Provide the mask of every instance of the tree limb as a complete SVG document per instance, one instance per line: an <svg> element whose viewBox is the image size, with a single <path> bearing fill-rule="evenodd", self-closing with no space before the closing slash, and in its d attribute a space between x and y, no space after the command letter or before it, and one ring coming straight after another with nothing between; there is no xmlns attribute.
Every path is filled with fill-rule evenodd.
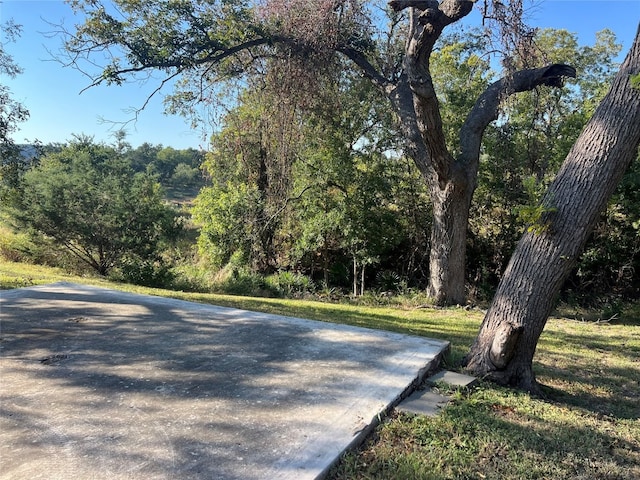
<svg viewBox="0 0 640 480"><path fill-rule="evenodd" d="M377 88L381 90L383 93L387 94L387 88L392 83L380 73L368 60L363 53L351 47L344 46L342 47L338 47L338 51L342 53L357 65L361 70L363 75L371 80Z"/></svg>
<svg viewBox="0 0 640 480"><path fill-rule="evenodd" d="M543 68L522 70L501 79L489 86L476 102L460 131L461 161L467 163L478 160L482 136L488 124L498 118L500 104L503 99L515 93L532 90L538 86L543 85L560 88L563 84L563 77L576 78L576 68L562 64L553 64Z"/></svg>
<svg viewBox="0 0 640 480"><path fill-rule="evenodd" d="M431 8L438 8L439 4L438 0L391 0L388 5L396 12L402 11L403 9L411 7L420 9L421 10L425 10Z"/></svg>
<svg viewBox="0 0 640 480"><path fill-rule="evenodd" d="M399 126L405 141L404 148L416 164L421 173L426 179L430 180L433 173L431 166L431 158L422 134L418 125L413 94L406 74L402 74L395 88L391 89L387 95L390 100L399 119Z"/></svg>
<svg viewBox="0 0 640 480"><path fill-rule="evenodd" d="M442 188L450 179L454 160L447 147L440 112L440 108L429 69L429 62L433 47L445 28L449 25L456 22L471 12L474 4L473 0L443 0L436 3L435 8L428 8L420 14L412 9L410 17L411 36L407 46L404 66L411 89L414 95L415 109L419 129L422 133L428 152L428 161L436 174L437 184ZM392 0L397 7L416 6L410 3L414 0ZM462 176L456 180L463 180Z"/></svg>
<svg viewBox="0 0 640 480"><path fill-rule="evenodd" d="M229 48L221 49L217 49L201 57L185 59L182 55L176 59L157 62L139 62L139 64L125 68L114 70L110 76L103 73L100 77L95 78L93 83L84 89L99 85L105 81L118 81L121 76L155 69L160 70L165 70L173 68L178 69L178 74L190 68L206 64L217 64L228 58L241 52L262 45L273 43L275 39L267 38L260 38L247 41ZM199 53L201 53L207 49L203 47ZM279 40L284 43L284 39ZM167 80L172 79L168 76Z"/></svg>

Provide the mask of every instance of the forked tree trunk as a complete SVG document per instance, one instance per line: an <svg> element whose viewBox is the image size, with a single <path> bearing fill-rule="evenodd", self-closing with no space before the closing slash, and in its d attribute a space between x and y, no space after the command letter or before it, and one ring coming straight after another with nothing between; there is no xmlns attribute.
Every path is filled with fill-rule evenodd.
<svg viewBox="0 0 640 480"><path fill-rule="evenodd" d="M640 28L632 47L615 79L611 88L569 153L544 199L545 210L534 231L525 234L518 244L502 278L491 306L485 317L476 340L465 360L467 370L473 374L538 393L538 386L531 366L537 344L560 289L575 263L599 216L629 165L637 155L640 138L640 90L632 86L631 77L640 73Z"/></svg>
<svg viewBox="0 0 640 480"><path fill-rule="evenodd" d="M575 69L567 65L557 64L542 68L518 71L490 85L480 97L469 114L460 132L458 157L454 157L445 138L438 99L429 69L429 60L436 42L445 28L463 18L472 11L474 0L443 0L439 2L428 0L390 0L389 5L397 12L410 8L408 34L402 73L395 82L385 78L368 60L362 52L348 47L338 49L354 62L362 71L389 99L398 117L406 154L413 160L428 184L433 207L433 218L430 249L429 294L439 306L465 303L465 250L469 210L476 183L482 136L488 124L497 118L500 102L514 93L530 90L540 85L561 86L563 77L575 75Z"/></svg>

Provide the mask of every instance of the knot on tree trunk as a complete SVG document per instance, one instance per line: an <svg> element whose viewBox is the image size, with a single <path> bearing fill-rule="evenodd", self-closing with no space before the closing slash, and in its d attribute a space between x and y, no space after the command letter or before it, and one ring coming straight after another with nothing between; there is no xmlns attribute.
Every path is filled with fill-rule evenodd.
<svg viewBox="0 0 640 480"><path fill-rule="evenodd" d="M506 367L512 358L515 352L517 343L524 328L523 326L515 326L511 324L507 324L497 332L494 337L489 354L490 359L493 364L498 370L503 369Z"/></svg>

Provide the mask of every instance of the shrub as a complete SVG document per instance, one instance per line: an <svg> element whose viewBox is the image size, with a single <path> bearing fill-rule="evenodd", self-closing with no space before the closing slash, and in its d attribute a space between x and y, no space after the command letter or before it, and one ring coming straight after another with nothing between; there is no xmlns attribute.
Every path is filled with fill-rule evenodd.
<svg viewBox="0 0 640 480"><path fill-rule="evenodd" d="M164 264L160 260L156 260L137 258L126 258L121 263L118 269L115 269L110 276L115 280L155 288L169 288L173 287L173 281L175 277L170 267Z"/></svg>
<svg viewBox="0 0 640 480"><path fill-rule="evenodd" d="M308 277L301 274L288 271L282 271L267 277L266 276L265 283L268 288L276 292L281 296L286 297L296 297L315 292L315 287L314 282Z"/></svg>
<svg viewBox="0 0 640 480"><path fill-rule="evenodd" d="M243 267L228 266L219 272L213 288L222 293L245 296L261 296L265 297L274 296L274 292L269 290L262 275L251 271L250 269Z"/></svg>
<svg viewBox="0 0 640 480"><path fill-rule="evenodd" d="M24 229L42 234L39 238L55 240L59 252L65 250L101 275L107 275L113 267L119 267L125 272L132 268L130 258L144 258L147 265L134 270L133 277L148 277L153 260L167 243L175 240L182 227L173 210L164 204L161 187L152 175L133 172L130 163L112 148L86 141L76 143L43 157L40 163L25 173L22 182L23 189L21 197L15 201L10 210L13 222Z"/></svg>

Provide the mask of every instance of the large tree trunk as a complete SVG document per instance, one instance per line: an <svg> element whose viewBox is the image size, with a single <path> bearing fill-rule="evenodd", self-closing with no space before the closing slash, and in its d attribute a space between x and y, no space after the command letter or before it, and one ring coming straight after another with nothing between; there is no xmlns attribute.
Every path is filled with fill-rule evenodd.
<svg viewBox="0 0 640 480"><path fill-rule="evenodd" d="M477 161L468 168L451 168L446 178L437 174L432 164L433 150L428 148L417 120L416 107L414 103L414 97L407 78L403 76L395 87L387 93L400 119L400 125L405 141L405 151L412 158L428 185L433 211L430 239L429 274L429 282L428 293L438 305L452 305L466 303L465 279L466 239L470 205L475 186L475 179L477 171ZM442 149L441 156L448 156L447 151Z"/></svg>
<svg viewBox="0 0 640 480"><path fill-rule="evenodd" d="M406 75L403 75L396 85L389 87L386 93L398 115L400 128L405 141L405 151L413 160L429 187L433 210L432 225L430 239L429 284L428 293L439 305L460 304L465 302L465 260L466 238L469 205L466 204L466 197L470 199L473 192L469 192L465 185L457 185L451 181L440 182L431 162L431 154L425 142L418 123L413 93Z"/></svg>
<svg viewBox="0 0 640 480"><path fill-rule="evenodd" d="M488 124L497 118L500 102L512 94L533 89L538 85L561 86L563 76L575 76L575 69L565 65L555 64L543 68L518 71L490 85L477 101L460 132L459 157L454 158L445 139L439 104L429 69L429 59L433 48L445 27L456 22L471 12L474 3L469 0L444 0L439 3L426 0L390 0L390 6L397 11L410 7L409 33L403 66L403 73L394 84L379 73L361 52L348 48L341 49L390 100L398 116L400 126L405 142L405 152L412 158L428 184L433 207L433 220L431 234L428 293L438 305L462 304L466 300L465 277L465 248L470 204L475 189L482 136Z"/></svg>
<svg viewBox="0 0 640 480"><path fill-rule="evenodd" d="M538 341L562 285L575 263L598 217L629 165L636 156L640 142L640 91L631 85L631 77L640 73L640 29L633 45L610 90L586 126L567 157L544 199L545 211L535 226L519 242L501 281L491 306L485 317L475 342L465 360L467 370L474 374L537 393L538 387L532 369L532 362Z"/></svg>
<svg viewBox="0 0 640 480"><path fill-rule="evenodd" d="M430 280L428 294L439 305L447 305L464 304L466 300L465 277L465 259L467 231L469 212L474 187L467 183L460 185L449 181L443 189L433 185L430 190L433 212L433 219L430 242L429 270L430 274Z"/></svg>

